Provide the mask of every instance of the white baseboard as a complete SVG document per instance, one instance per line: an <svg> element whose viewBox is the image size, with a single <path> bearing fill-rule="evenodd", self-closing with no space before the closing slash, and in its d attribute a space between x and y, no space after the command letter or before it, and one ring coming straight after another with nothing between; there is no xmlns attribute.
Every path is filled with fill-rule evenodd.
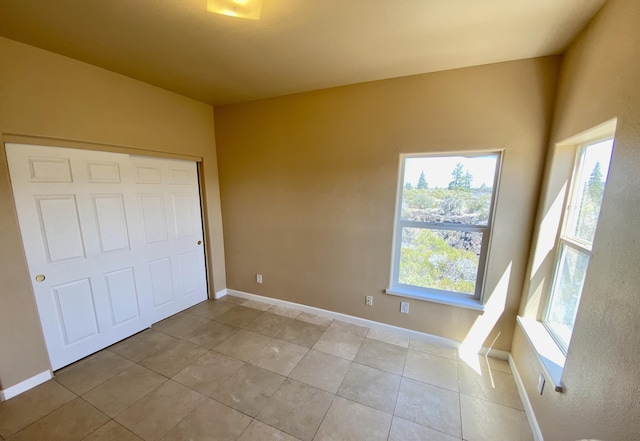
<svg viewBox="0 0 640 441"><path fill-rule="evenodd" d="M448 347L459 349L461 342L454 340L422 332L370 320L358 317L336 312L296 303L278 299L258 295L231 289L226 289L226 294L250 300L254 300L273 305L291 308L328 318L341 320L350 323L384 331L390 332L410 338L421 340ZM479 353L483 355L490 353L491 357L503 360L507 360L510 354L505 351L483 347Z"/></svg>
<svg viewBox="0 0 640 441"><path fill-rule="evenodd" d="M524 410L530 425L535 441L544 441L542 434L530 401L514 360L510 354L508 359L519 394L523 403Z"/></svg>
<svg viewBox="0 0 640 441"><path fill-rule="evenodd" d="M215 293L213 298L217 300L224 296L228 294L228 289L226 288L223 289Z"/></svg>
<svg viewBox="0 0 640 441"><path fill-rule="evenodd" d="M49 380L53 377L51 371L47 370L36 375L15 385L3 390L0 390L0 401L4 401L8 400L41 384Z"/></svg>

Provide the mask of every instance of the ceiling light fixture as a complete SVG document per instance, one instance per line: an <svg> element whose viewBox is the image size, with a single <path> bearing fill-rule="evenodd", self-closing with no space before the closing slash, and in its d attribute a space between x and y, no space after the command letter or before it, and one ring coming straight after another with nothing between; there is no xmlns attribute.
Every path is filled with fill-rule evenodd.
<svg viewBox="0 0 640 441"><path fill-rule="evenodd" d="M207 0L207 11L228 16L235 17L257 20L260 19L260 16L262 4L262 0Z"/></svg>

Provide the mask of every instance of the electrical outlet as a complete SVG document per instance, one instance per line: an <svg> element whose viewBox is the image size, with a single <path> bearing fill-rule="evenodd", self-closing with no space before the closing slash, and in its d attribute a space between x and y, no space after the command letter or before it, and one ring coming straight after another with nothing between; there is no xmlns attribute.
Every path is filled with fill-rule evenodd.
<svg viewBox="0 0 640 441"><path fill-rule="evenodd" d="M261 274L257 274L256 277L256 281L258 284L262 284L262 276Z"/></svg>
<svg viewBox="0 0 640 441"><path fill-rule="evenodd" d="M373 297L368 295L367 295L365 299L365 304L368 306L372 306L373 302Z"/></svg>
<svg viewBox="0 0 640 441"><path fill-rule="evenodd" d="M542 395L544 387L546 380L544 374L541 373L539 376L537 388L540 395Z"/></svg>
<svg viewBox="0 0 640 441"><path fill-rule="evenodd" d="M401 302L400 311L402 313L408 314L409 312L409 303L407 302Z"/></svg>

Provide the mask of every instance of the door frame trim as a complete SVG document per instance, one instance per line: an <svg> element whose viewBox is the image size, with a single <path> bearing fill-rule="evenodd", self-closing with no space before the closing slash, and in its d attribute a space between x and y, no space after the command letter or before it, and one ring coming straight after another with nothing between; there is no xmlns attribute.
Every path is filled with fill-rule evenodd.
<svg viewBox="0 0 640 441"><path fill-rule="evenodd" d="M171 153L103 143L78 141L42 136L24 135L4 132L0 134L0 154L4 155L7 173L9 170L9 164L7 158L7 144L14 144L58 148L66 148L80 150L122 154L134 156L194 162L196 166L197 181L200 206L200 221L203 234L203 251L206 295L207 299L215 299L211 261L209 254L210 232L208 226L207 203L206 199L204 162L203 157L197 156ZM37 315L49 369L5 390L0 389L0 402L22 393L48 380L53 377L51 358L49 354L37 306L36 298L32 283L28 283ZM17 207L13 190L13 183L9 178L9 186L13 211L16 217L16 223L20 231ZM24 264L28 269L29 265L24 247L24 241L20 238L24 255ZM11 392L15 387L17 392ZM49 377L45 378L48 372Z"/></svg>
<svg viewBox="0 0 640 441"><path fill-rule="evenodd" d="M120 145L87 141L79 141L61 138L21 134L4 132L2 138L2 144L13 143L18 144L41 145L47 147L53 147L68 148L126 154L137 156L144 156L169 159L184 160L199 163L203 163L203 158L199 156L171 153L155 150L124 145Z"/></svg>
<svg viewBox="0 0 640 441"><path fill-rule="evenodd" d="M211 241L212 234L209 227L208 207L205 181L204 158L200 156L173 153L125 145L112 144L85 140L75 140L66 138L27 134L14 132L0 132L0 153L6 157L5 144L10 143L47 146L52 147L68 148L125 154L137 156L145 156L158 158L182 160L196 162L197 166L203 233L206 281L207 285L207 296L210 300L215 298L215 286L213 267L213 252L208 246ZM14 210L17 219L17 213L14 200Z"/></svg>

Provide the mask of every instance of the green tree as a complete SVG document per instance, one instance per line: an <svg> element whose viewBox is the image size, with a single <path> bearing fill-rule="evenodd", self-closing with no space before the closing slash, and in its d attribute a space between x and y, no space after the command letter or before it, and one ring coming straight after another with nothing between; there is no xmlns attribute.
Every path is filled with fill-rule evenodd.
<svg viewBox="0 0 640 441"><path fill-rule="evenodd" d="M462 163L457 163L451 174L452 174L452 180L449 184L447 189L454 190L470 190L473 177L469 172L464 170L464 167Z"/></svg>
<svg viewBox="0 0 640 441"><path fill-rule="evenodd" d="M470 189L473 178L473 177L468 170L466 172L463 178L462 187L466 189Z"/></svg>
<svg viewBox="0 0 640 441"><path fill-rule="evenodd" d="M421 171L418 182L416 188L419 189L426 189L428 186L425 176L424 171Z"/></svg>
<svg viewBox="0 0 640 441"><path fill-rule="evenodd" d="M592 202L596 202L599 206L603 193L604 189L604 185L602 181L602 177L601 166L599 161L597 161L594 166L594 168L591 173L587 185L587 193Z"/></svg>
<svg viewBox="0 0 640 441"><path fill-rule="evenodd" d="M579 237L589 241L593 240L600 211L601 202L603 197L604 185L600 162L597 160L591 173L581 196L581 200L578 215L576 222L576 232Z"/></svg>
<svg viewBox="0 0 640 441"><path fill-rule="evenodd" d="M464 172L464 168L462 164L461 163L457 163L454 169L451 174L452 174L452 181L449 183L448 188L451 189L456 189L460 187L462 183L462 180Z"/></svg>
<svg viewBox="0 0 640 441"><path fill-rule="evenodd" d="M418 189L405 189L403 193L403 210L407 210L407 213L403 212L403 218L409 218L413 220L420 220L420 218L415 218L412 216L418 216L425 213L420 212L416 212L416 210L425 210L431 208L434 203L434 198L429 194L428 190ZM409 213L413 211L413 215Z"/></svg>
<svg viewBox="0 0 640 441"><path fill-rule="evenodd" d="M478 258L475 253L462 249L458 246L448 244L444 237L444 233L423 229L422 230L403 233L403 246L401 255L399 279L401 283L411 285L472 294L475 290L475 281Z"/></svg>
<svg viewBox="0 0 640 441"><path fill-rule="evenodd" d="M413 188L412 184L410 182L406 182L404 186L404 189L407 190L412 190Z"/></svg>

